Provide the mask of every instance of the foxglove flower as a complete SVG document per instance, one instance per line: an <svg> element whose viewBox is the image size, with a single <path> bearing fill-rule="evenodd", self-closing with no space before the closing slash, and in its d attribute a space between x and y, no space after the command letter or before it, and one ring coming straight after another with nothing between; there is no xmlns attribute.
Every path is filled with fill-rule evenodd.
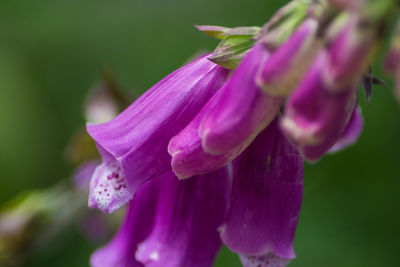
<svg viewBox="0 0 400 267"><path fill-rule="evenodd" d="M172 138L168 147L168 151L172 157L171 164L173 170L178 177L182 179L216 170L227 164L239 154L246 147L245 144L239 146L229 151L219 155L211 155L203 150L202 143L199 133L199 127L204 115L208 113L211 108L217 104L221 96L222 90L219 90L190 123L177 135Z"/></svg>
<svg viewBox="0 0 400 267"><path fill-rule="evenodd" d="M97 250L92 256L90 262L92 267L109 267L113 266L124 267L139 267L144 266L136 260L134 255L137 249L137 245L145 239L152 229L155 215L155 211L158 200L158 193L161 188L159 183L155 181L150 181L141 186L141 187L136 193L132 201L129 203L124 220L118 232L109 244Z"/></svg>
<svg viewBox="0 0 400 267"><path fill-rule="evenodd" d="M295 256L292 245L301 205L303 185L303 163L300 155L281 132L276 119L272 124L257 137L254 141L233 163L233 188L228 217L226 222L221 228L221 236L223 241L231 250L240 254L243 262L264 260L264 265L247 265L252 266L285 266L287 262ZM272 261L269 265L265 262Z"/></svg>
<svg viewBox="0 0 400 267"><path fill-rule="evenodd" d="M107 213L111 213L130 200L139 186L148 180L165 172L170 168L170 157L166 148L170 139L192 120L197 113L209 99L226 81L229 71L207 60L208 54L172 73L154 86L117 117L106 123L96 125L88 124L87 129L89 133L95 140L102 158L103 162L96 170L91 182L89 206L99 209Z"/></svg>
<svg viewBox="0 0 400 267"><path fill-rule="evenodd" d="M322 157L336 142L345 128L355 107L357 97L355 87L353 86L340 92L332 92L324 82L323 77L323 67L325 66L327 54L321 53L315 61L304 79L289 98L285 108L285 115L281 124L284 131L295 145L304 157L311 162L316 161Z"/></svg>
<svg viewBox="0 0 400 267"><path fill-rule="evenodd" d="M312 18L309 18L301 25L285 43L274 52L264 66L261 67L256 77L256 81L259 87L269 94L276 95L288 95L293 90L304 74L311 63L315 55L319 50L321 42L316 40L316 35L318 24L316 20Z"/></svg>
<svg viewBox="0 0 400 267"><path fill-rule="evenodd" d="M120 266L124 267L147 266L173 267L186 266L211 266L221 245L221 241L217 229L225 220L231 185L231 179L226 168L221 170L182 181L178 180L172 170L144 184L136 193L134 198L129 204L125 219L119 231L109 244L95 252L91 258L91 266L98 267Z"/></svg>
<svg viewBox="0 0 400 267"><path fill-rule="evenodd" d="M219 27L199 27L205 32L222 40L215 53L199 59L168 76L116 118L105 124L88 126L88 130L96 142L104 163L96 169L91 184L90 205L111 212L130 200L134 192L123 226L111 243L92 257L92 264L100 267L110 254L110 265L159 267L210 266L222 243L238 254L244 266L284 267L294 258L293 241L301 204L303 185L303 159L313 162L319 160L325 153L339 150L355 142L361 132L363 122L357 102L357 85L371 61L381 38L380 34L390 7L394 7L394 1L387 0L376 15L370 12L379 2L373 1L354 1L342 7L344 11L314 2L321 9L307 10L298 0L284 9L261 29L257 28L230 29ZM233 74L228 78L230 72L217 64L233 69ZM137 223L143 215L145 224ZM344 3L333 0L329 3Z"/></svg>
<svg viewBox="0 0 400 267"><path fill-rule="evenodd" d="M225 220L228 204L227 200L230 193L230 187L231 180L229 176L229 172L225 169L220 170L203 175L196 176L186 180L178 180L172 171L167 173L156 179L160 184L161 189L157 206L155 220L153 228L149 236L140 244L135 257L146 266L155 267L174 267L187 266L196 267L211 266L219 250L221 243L217 229Z"/></svg>
<svg viewBox="0 0 400 267"><path fill-rule="evenodd" d="M377 30L374 26L364 25L361 17L353 13L349 13L338 19L338 24L344 24L338 31L333 39L328 43L327 50L329 51L326 60L325 66L323 66L324 82L328 85L327 89L334 91L339 91L344 90L354 85L360 80L363 73L366 72L369 64L376 51L379 39L377 37ZM337 31L335 28L339 26L333 25L333 29ZM343 19L345 22L340 21Z"/></svg>
<svg viewBox="0 0 400 267"><path fill-rule="evenodd" d="M200 127L200 135L203 147L206 152L213 155L219 155L232 150L239 146L249 144L256 136L260 132L273 120L279 111L284 99L278 96L272 96L266 93L262 92L255 82L255 76L259 67L267 62L271 54L261 41L254 46L243 60L227 83L219 90L222 90L219 100L208 112L204 117Z"/></svg>

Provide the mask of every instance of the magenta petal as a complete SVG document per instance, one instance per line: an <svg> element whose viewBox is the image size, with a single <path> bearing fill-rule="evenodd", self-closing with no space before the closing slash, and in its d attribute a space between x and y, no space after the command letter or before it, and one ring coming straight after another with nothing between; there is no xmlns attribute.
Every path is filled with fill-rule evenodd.
<svg viewBox="0 0 400 267"><path fill-rule="evenodd" d="M221 243L217 229L223 222L226 216L227 204L227 198L230 191L230 179L226 170L222 169L221 170L211 173L194 177L186 180L179 180L171 171L156 179L160 182L162 190L159 197L155 224L152 233L139 247L136 258L148 267L204 267L211 266L219 250Z"/></svg>
<svg viewBox="0 0 400 267"><path fill-rule="evenodd" d="M203 147L208 153L217 155L230 151L244 143L248 143L274 119L278 112L283 101L283 97L274 97L262 92L255 82L255 75L260 65L264 65L268 59L270 54L262 43L257 43L250 51L243 60L227 83L221 88L222 92L219 101L209 112L205 117L201 125L200 133L203 143Z"/></svg>
<svg viewBox="0 0 400 267"><path fill-rule="evenodd" d="M283 130L307 160L312 161L316 161L334 145L347 125L354 108L356 101L357 93L355 87L344 90L341 92L331 92L323 82L322 71L326 57L326 53L321 53L313 64L306 76L290 97L286 105L284 117L281 124Z"/></svg>
<svg viewBox="0 0 400 267"><path fill-rule="evenodd" d="M359 26L364 22L359 16L352 14L348 16L345 24L331 43L328 49L327 63L324 67L324 81L329 85L328 89L335 91L340 91L356 85L361 78L362 74L366 71L372 56L375 52L377 44L377 39L373 27L367 25L364 27Z"/></svg>
<svg viewBox="0 0 400 267"><path fill-rule="evenodd" d="M212 155L204 151L202 145L202 141L199 135L199 127L204 115L218 103L221 96L221 90L219 90L203 108L195 118L177 135L171 139L168 147L168 151L172 157L171 165L174 172L180 178L186 178L216 170L228 163L244 150L243 149L249 144L243 144L229 151L219 155Z"/></svg>
<svg viewBox="0 0 400 267"><path fill-rule="evenodd" d="M349 121L345 129L342 133L335 145L330 149L330 152L336 152L346 148L347 147L355 143L360 135L363 127L363 121L361 112L361 108L358 106L353 112Z"/></svg>
<svg viewBox="0 0 400 267"><path fill-rule="evenodd" d="M108 267L112 266L125 267L139 267L144 266L135 260L135 253L137 249L137 245L145 239L151 231L154 220L159 188L159 184L153 181L150 181L145 184L137 191L133 200L129 203L124 220L118 232L110 243L96 251L91 257L90 263L94 267Z"/></svg>
<svg viewBox="0 0 400 267"><path fill-rule="evenodd" d="M273 95L288 95L295 87L311 63L315 55L319 50L317 46L312 44L317 44L315 41L315 36L318 24L316 20L312 19L308 19L300 26L286 42L273 53L268 61L260 69L256 77L256 82L264 91Z"/></svg>
<svg viewBox="0 0 400 267"><path fill-rule="evenodd" d="M168 141L190 122L205 104L222 85L226 81L229 71L209 61L206 55L172 73L154 86L118 116L109 122L97 125L88 124L87 129L96 142L103 159L105 166L109 163L120 168L120 173L130 192L134 193L141 184L148 180L161 174L170 169L170 156L167 151Z"/></svg>
<svg viewBox="0 0 400 267"><path fill-rule="evenodd" d="M226 224L221 227L221 238L230 250L246 256L263 256L271 253L279 258L291 259L295 257L292 245L301 206L303 183L303 163L299 154L280 131L276 120L260 134L254 141L233 163L233 174L234 178L231 202Z"/></svg>

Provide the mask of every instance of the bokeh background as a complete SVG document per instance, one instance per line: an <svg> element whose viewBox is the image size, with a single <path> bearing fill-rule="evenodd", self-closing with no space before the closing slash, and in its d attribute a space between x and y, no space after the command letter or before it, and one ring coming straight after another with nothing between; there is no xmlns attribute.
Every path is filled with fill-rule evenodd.
<svg viewBox="0 0 400 267"><path fill-rule="evenodd" d="M202 49L212 50L218 42L194 29L193 24L212 24L226 26L262 25L285 1L271 0L185 0L36 0L2 0L0 4L0 205L22 191L46 188L70 176L73 169L65 160L65 149L73 133L85 123L82 113L82 106L89 87L100 78L100 69L105 66L113 71L119 85L127 92L139 95L164 76L181 65L196 52ZM400 105L396 103L389 88L378 87L374 90L371 104L367 104L361 92L360 99L366 124L361 137L356 145L334 156L325 156L318 164L305 166L305 179L304 200L295 243L297 258L289 265L293 267L307 266L399 266L400 210ZM88 241L72 226L68 228L45 249L35 252L29 259L25 266L88 266L89 255L99 245ZM237 256L223 249L215 266L240 266ZM390 79L381 75L379 59L374 66L375 73L391 83Z"/></svg>

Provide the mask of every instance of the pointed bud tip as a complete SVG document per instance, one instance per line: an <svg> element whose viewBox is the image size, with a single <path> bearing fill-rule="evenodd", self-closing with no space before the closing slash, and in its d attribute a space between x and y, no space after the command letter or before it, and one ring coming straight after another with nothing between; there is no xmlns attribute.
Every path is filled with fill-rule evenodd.
<svg viewBox="0 0 400 267"><path fill-rule="evenodd" d="M229 28L224 27L220 26L206 25L194 25L194 27L205 34L209 36L214 37L218 39L222 39L226 37L226 36L224 33L228 32L231 29Z"/></svg>

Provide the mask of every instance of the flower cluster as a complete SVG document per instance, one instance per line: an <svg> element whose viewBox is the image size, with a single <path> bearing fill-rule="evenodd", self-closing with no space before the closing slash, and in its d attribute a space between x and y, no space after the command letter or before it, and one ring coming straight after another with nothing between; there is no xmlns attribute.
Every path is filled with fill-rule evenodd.
<svg viewBox="0 0 400 267"><path fill-rule="evenodd" d="M96 168L90 184L89 206L110 214L128 202L125 219L120 230L110 243L93 254L91 264L96 267L117 266L211 266L222 243L237 253L245 266L286 266L295 255L292 245L301 205L303 184L303 160L315 162L328 152L337 151L355 142L361 131L363 122L358 104L358 85L371 83L374 79L368 69L392 20L395 0L304 1L294 0L277 12L263 28L245 27L231 29L214 26L197 26L201 31L222 40L213 53L203 56L173 72L155 85L118 116L108 122L100 124L88 124L87 130L95 141L104 162ZM400 72L399 46L394 45L387 66L395 72Z"/></svg>

